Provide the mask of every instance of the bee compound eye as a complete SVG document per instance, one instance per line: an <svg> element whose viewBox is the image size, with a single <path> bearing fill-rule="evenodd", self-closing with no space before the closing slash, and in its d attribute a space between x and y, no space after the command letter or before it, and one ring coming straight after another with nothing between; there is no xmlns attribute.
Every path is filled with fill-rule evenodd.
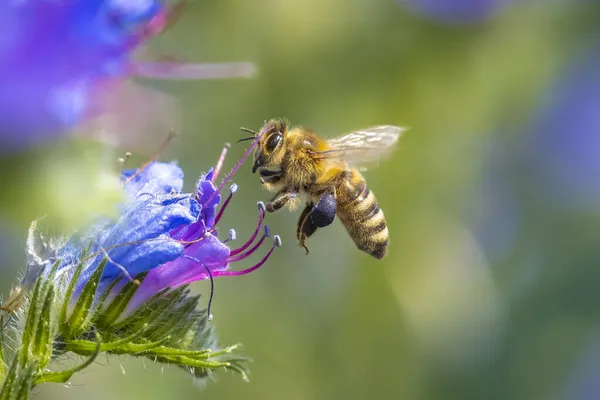
<svg viewBox="0 0 600 400"><path fill-rule="evenodd" d="M275 149L281 141L282 140L282 136L279 132L275 132L270 135L267 140L266 145L266 149L269 153L270 152L274 151Z"/></svg>

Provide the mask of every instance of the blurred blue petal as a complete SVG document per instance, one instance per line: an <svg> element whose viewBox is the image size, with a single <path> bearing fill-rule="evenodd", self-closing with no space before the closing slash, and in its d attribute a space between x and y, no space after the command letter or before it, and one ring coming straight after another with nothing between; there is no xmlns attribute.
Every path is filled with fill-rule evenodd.
<svg viewBox="0 0 600 400"><path fill-rule="evenodd" d="M183 184L183 172L176 164L160 163L155 162L147 166L141 170L131 170L122 172L122 179L126 182L125 187L125 191L129 199L132 200L140 194L144 193L165 194L182 192Z"/></svg>
<svg viewBox="0 0 600 400"><path fill-rule="evenodd" d="M588 400L595 400L600 398L600 342L598 339L598 333L596 330L594 337L585 344L577 356L571 376L566 386L563 394L565 399Z"/></svg>
<svg viewBox="0 0 600 400"><path fill-rule="evenodd" d="M475 23L493 16L499 11L514 0L397 0L400 4L405 5L428 18L442 22L449 23Z"/></svg>
<svg viewBox="0 0 600 400"><path fill-rule="evenodd" d="M3 1L0 7L0 98L0 141L4 149L23 145L46 137L50 137L72 127L85 117L94 100L94 94L107 79L119 77L125 72L132 52L144 38L140 33L145 25L162 10L157 0L136 1L113 0L59 1L35 0L21 1Z"/></svg>
<svg viewBox="0 0 600 400"><path fill-rule="evenodd" d="M526 162L530 164L534 175L533 182L546 202L567 210L597 210L600 205L600 123L600 71L598 67L600 60L600 50L596 48L583 58L568 68L548 96L547 104L539 111L532 124L532 138Z"/></svg>
<svg viewBox="0 0 600 400"><path fill-rule="evenodd" d="M20 148L33 143L62 135L92 118L108 112L114 104L119 104L119 87L128 77L137 76L164 79L199 79L247 77L254 72L253 65L248 63L197 64L183 64L175 62L138 62L133 58L134 51L149 39L161 33L171 22L171 8L175 15L184 1L172 2L172 8L163 7L163 0L1 0L0 9L0 153ZM115 110L116 114L125 113L130 114L145 108L128 102L123 109ZM141 99L147 103L151 99Z"/></svg>

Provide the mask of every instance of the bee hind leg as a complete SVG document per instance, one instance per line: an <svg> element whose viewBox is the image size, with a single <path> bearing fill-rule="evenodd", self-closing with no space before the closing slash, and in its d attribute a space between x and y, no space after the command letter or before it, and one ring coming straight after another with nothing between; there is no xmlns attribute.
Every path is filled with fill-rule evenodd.
<svg viewBox="0 0 600 400"><path fill-rule="evenodd" d="M310 214L314 207L314 205L312 202L308 202L299 219L297 227L297 238L299 242L300 246L304 248L307 255L309 252L309 250L304 241L313 234L317 230L317 226L308 218Z"/></svg>
<svg viewBox="0 0 600 400"><path fill-rule="evenodd" d="M311 202L307 204L298 221L297 236L299 243L305 250L307 255L309 251L306 245L306 240L315 233L317 229L325 227L331 224L335 218L336 212L336 203L334 195L330 193L325 193L319 200L316 205Z"/></svg>

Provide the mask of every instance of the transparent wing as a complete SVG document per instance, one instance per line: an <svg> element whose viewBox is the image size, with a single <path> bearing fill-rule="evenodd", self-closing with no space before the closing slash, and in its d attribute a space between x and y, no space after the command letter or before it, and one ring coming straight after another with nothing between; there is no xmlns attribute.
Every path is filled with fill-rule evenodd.
<svg viewBox="0 0 600 400"><path fill-rule="evenodd" d="M331 149L320 153L321 157L330 159L346 163L350 165L357 166L375 162L389 155L393 150L399 138L406 130L406 128L384 125L353 132L341 137L328 140Z"/></svg>

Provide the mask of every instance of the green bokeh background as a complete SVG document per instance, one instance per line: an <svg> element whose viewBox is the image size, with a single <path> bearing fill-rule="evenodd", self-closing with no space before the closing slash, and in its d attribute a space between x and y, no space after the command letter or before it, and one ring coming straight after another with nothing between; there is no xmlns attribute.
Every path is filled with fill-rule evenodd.
<svg viewBox="0 0 600 400"><path fill-rule="evenodd" d="M174 55L186 60L255 62L260 73L253 79L147 83L180 99L183 117L182 133L163 155L162 160L177 158L186 175L186 187L191 190L197 176L214 164L224 143L240 139L239 126L259 128L265 119L277 116L314 128L326 138L380 123L411 127L396 154L364 174L386 214L391 234L390 256L380 262L358 251L338 222L310 240L311 253L307 257L294 241L297 214L283 212L268 216L267 222L285 243L260 271L240 278L216 280L214 322L222 345L243 342L245 353L253 359L249 384L228 373L217 373L213 382L197 386L184 371L125 358L102 359L86 372L74 378L70 388L48 385L36 389L37 399L197 399L569 399L568 388L582 352L600 330L598 229L598 215L560 216L538 205L536 197L521 193L516 200L525 211L501 258L486 254L474 230L482 183L496 142L508 143L503 164L518 163L513 151L526 142L526 125L544 101L544 93L563 69L588 46L597 35L599 11L593 2L517 2L489 20L470 26L443 25L412 14L392 0L198 1L191 3L177 25L151 44L152 53ZM118 197L118 186L97 171L115 167L119 150L112 153L85 140L72 140L2 160L3 259L0 288L5 295L24 264L22 250L28 221L42 214L56 215L62 230L78 225L87 212L104 207ZM234 227L241 241L253 231L257 215L255 203L268 198L247 163L234 179L241 188L220 225L222 230ZM230 167L246 147L233 144L226 166ZM513 186L525 185L517 167L508 178ZM207 294L207 282L193 285L199 291ZM143 151L133 157L132 163L144 160Z"/></svg>

